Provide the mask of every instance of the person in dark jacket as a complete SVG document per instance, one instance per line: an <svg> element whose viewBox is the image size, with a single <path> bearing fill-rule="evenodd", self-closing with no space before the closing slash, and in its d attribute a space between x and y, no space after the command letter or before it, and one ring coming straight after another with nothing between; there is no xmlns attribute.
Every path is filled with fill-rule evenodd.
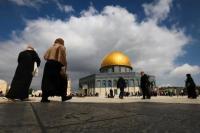
<svg viewBox="0 0 200 133"><path fill-rule="evenodd" d="M29 92L29 88L32 81L33 76L34 64L36 62L38 68L40 65L40 59L38 55L32 46L28 46L25 51L20 52L19 56L18 57L18 65L12 81L11 83L11 87L7 94L6 95L7 98L12 99L17 99L24 100L28 98Z"/></svg>
<svg viewBox="0 0 200 133"><path fill-rule="evenodd" d="M185 86L187 90L188 94L188 98L193 98L193 99L197 98L196 89L195 91L196 85L191 76L191 74L186 74L186 78L187 77L185 82Z"/></svg>
<svg viewBox="0 0 200 133"><path fill-rule="evenodd" d="M143 95L143 99L147 98L148 99L152 98L151 97L149 90L150 84L148 75L147 75L143 72L141 72L140 89L141 88Z"/></svg>
<svg viewBox="0 0 200 133"><path fill-rule="evenodd" d="M41 102L51 102L48 99L49 96L61 96L61 100L64 101L68 100L72 98L71 96L66 96L67 82L67 76L66 72L67 68L66 51L66 49L64 45L64 40L61 38L57 38L54 42L53 46L50 47L46 52L44 56L44 58L46 61L43 74L41 89L42 87L42 98Z"/></svg>
<svg viewBox="0 0 200 133"><path fill-rule="evenodd" d="M121 99L123 99L124 93L124 88L126 88L126 83L123 77L119 77L118 81L117 82L117 88L120 88L120 92L119 97Z"/></svg>
<svg viewBox="0 0 200 133"><path fill-rule="evenodd" d="M111 88L110 91L109 98L114 98L113 90Z"/></svg>

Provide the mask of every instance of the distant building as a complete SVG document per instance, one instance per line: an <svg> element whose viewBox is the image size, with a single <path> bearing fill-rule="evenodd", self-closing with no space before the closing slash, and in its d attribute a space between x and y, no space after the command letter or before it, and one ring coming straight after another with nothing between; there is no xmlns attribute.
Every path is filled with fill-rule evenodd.
<svg viewBox="0 0 200 133"><path fill-rule="evenodd" d="M42 90L33 90L32 92L32 96L37 97L41 97L42 95Z"/></svg>
<svg viewBox="0 0 200 133"><path fill-rule="evenodd" d="M68 82L67 91L67 95L71 95L72 91L72 83L70 79L66 82Z"/></svg>
<svg viewBox="0 0 200 133"><path fill-rule="evenodd" d="M100 72L95 74L89 75L80 79L79 81L79 85L80 91L83 95L94 95L103 96L103 97L108 95L110 91L110 89L112 89L114 93L114 95L119 95L120 90L117 87L117 82L119 77L122 76L126 81L127 87L124 92L129 92L130 95L134 95L140 91L139 87L140 83L140 73L134 72L131 63L130 59L120 51L115 51L113 52L112 52L106 56L104 58L101 64L101 66L99 70ZM151 84L154 89L155 86L155 76L150 76L150 78Z"/></svg>
<svg viewBox="0 0 200 133"><path fill-rule="evenodd" d="M8 91L8 87L9 89L8 84L6 81L2 80L0 80L0 95L5 95Z"/></svg>

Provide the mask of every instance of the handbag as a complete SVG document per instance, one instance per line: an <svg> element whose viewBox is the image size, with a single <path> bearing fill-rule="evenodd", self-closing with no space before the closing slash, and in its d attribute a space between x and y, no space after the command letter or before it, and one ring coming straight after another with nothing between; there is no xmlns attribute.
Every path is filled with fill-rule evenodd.
<svg viewBox="0 0 200 133"><path fill-rule="evenodd" d="M34 76L38 76L38 71L39 71L37 66L37 62L34 62L34 68L32 74Z"/></svg>

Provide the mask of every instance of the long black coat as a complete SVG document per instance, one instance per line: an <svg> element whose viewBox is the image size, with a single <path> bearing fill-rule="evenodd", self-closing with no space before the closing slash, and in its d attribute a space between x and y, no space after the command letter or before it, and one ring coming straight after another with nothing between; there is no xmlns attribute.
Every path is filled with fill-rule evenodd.
<svg viewBox="0 0 200 133"><path fill-rule="evenodd" d="M63 77L60 73L61 69L63 66L62 64L56 61L52 60L47 60L46 64L45 65L43 74L42 83L42 93L43 97L54 96L66 96L67 80L67 79Z"/></svg>
<svg viewBox="0 0 200 133"><path fill-rule="evenodd" d="M188 92L188 97L196 98L197 97L195 89L196 87L196 85L191 77L188 77L185 82L185 86Z"/></svg>
<svg viewBox="0 0 200 133"><path fill-rule="evenodd" d="M126 88L126 83L124 79L125 78L120 77L117 82L117 88L123 89Z"/></svg>
<svg viewBox="0 0 200 133"><path fill-rule="evenodd" d="M34 67L34 62L38 62L37 63L38 68L40 64L40 59L37 53L33 50L27 50L20 52L20 53L18 57L18 65L12 81L11 83L11 87L9 91L6 96L8 98L15 99L19 99L24 100L22 99L28 98L28 93L29 89L32 79L33 75L32 74Z"/></svg>
<svg viewBox="0 0 200 133"><path fill-rule="evenodd" d="M144 100L146 95L148 99L149 98L151 97L150 90L150 83L148 75L144 74L145 75L141 76L140 84L140 88L141 88L143 95Z"/></svg>
<svg viewBox="0 0 200 133"><path fill-rule="evenodd" d="M140 87L143 89L148 89L150 85L148 76L145 74L142 76L141 75Z"/></svg>

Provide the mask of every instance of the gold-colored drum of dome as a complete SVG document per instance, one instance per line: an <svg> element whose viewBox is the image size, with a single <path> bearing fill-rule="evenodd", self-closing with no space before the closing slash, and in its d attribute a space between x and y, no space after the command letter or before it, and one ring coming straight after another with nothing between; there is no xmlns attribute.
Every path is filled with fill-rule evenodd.
<svg viewBox="0 0 200 133"><path fill-rule="evenodd" d="M126 66L132 68L130 58L129 60L128 56L124 55L122 52L118 51L113 51L115 52L112 52L104 57L104 58L101 64L101 68L109 66L116 66L114 65L119 66Z"/></svg>

